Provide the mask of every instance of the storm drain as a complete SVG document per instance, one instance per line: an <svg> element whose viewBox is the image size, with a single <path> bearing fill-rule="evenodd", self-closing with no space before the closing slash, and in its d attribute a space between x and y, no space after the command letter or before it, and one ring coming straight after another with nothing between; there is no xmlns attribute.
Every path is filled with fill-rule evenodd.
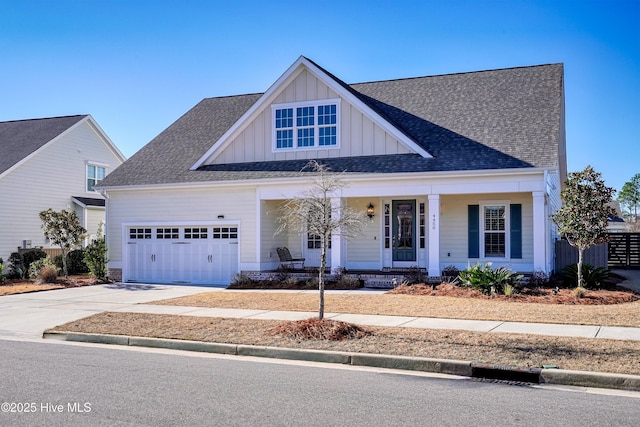
<svg viewBox="0 0 640 427"><path fill-rule="evenodd" d="M542 382L541 375L542 368L525 368L502 365L478 364L472 364L472 377L477 378L530 383L540 384Z"/></svg>

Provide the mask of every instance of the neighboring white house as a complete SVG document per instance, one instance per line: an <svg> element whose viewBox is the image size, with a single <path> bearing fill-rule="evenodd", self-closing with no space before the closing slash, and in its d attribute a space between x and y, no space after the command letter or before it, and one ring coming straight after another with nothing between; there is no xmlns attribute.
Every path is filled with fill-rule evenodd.
<svg viewBox="0 0 640 427"><path fill-rule="evenodd" d="M488 261L523 272L553 271L555 230L548 217L560 204L559 192L566 177L563 64L555 64L353 84L346 84L307 58L299 57L265 93L204 99L107 177L99 186L109 199L107 213L110 277L116 280L167 283L228 283L234 273L244 270L270 270L278 267L277 247L285 246L306 258L306 266L319 265L319 250L313 236L294 234L274 235L279 204L309 188L309 172L301 172L308 159L316 159L336 171L344 172L349 185L331 199L336 206L373 210L373 216L362 236L348 241L333 235L330 256L330 267L365 270L418 266L437 276L448 264L463 268L469 263Z"/></svg>
<svg viewBox="0 0 640 427"><path fill-rule="evenodd" d="M39 212L51 208L55 210L74 209L83 225L90 235L95 234L100 223L105 221L105 201L103 196L93 188L107 174L125 161L125 157L89 115L71 116L0 122L0 255L6 263L11 253L25 247L51 247L44 237Z"/></svg>

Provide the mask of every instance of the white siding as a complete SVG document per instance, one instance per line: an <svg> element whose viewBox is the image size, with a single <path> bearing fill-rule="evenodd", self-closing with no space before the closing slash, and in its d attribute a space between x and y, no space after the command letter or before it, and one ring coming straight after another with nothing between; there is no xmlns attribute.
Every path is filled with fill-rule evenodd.
<svg viewBox="0 0 640 427"><path fill-rule="evenodd" d="M71 196L100 197L97 192L86 193L86 162L97 162L109 165L107 173L119 166L120 160L106 145L93 127L85 121L73 129L68 133L4 176L0 180L0 255L6 262L11 252L21 246L23 240L31 240L33 246L49 247L43 236L38 212L50 208L57 210L73 208Z"/></svg>
<svg viewBox="0 0 640 427"><path fill-rule="evenodd" d="M381 262L380 258L383 241L380 234L380 222L383 217L380 201L377 199L360 198L356 199L347 199L346 206L353 209L366 212L368 204L372 202L375 207L376 213L372 220L367 220L363 232L360 236L347 240L347 259L346 268L362 268L365 264L369 269L373 265L379 267Z"/></svg>
<svg viewBox="0 0 640 427"><path fill-rule="evenodd" d="M101 223L104 223L105 219L105 210L103 209L89 208L85 210L86 216L87 217L85 227L87 230L87 234L90 241L95 238L97 234L98 229ZM103 233L104 231L104 225L103 227Z"/></svg>
<svg viewBox="0 0 640 427"><path fill-rule="evenodd" d="M132 224L150 222L176 223L183 222L205 222L218 221L218 216L223 214L225 223L235 222L239 224L240 263L254 263L256 259L256 206L255 189L244 188L213 190L209 188L197 189L118 191L110 191L107 223L110 266L114 268L121 268L123 259L122 247L123 231L123 223Z"/></svg>
<svg viewBox="0 0 640 427"><path fill-rule="evenodd" d="M533 260L533 201L531 193L501 193L496 194L481 194L470 196L441 196L441 214L440 223L441 227L440 236L441 245L440 250L440 259L441 269L451 264L461 268L466 268L468 261L468 204L479 204L484 200L503 200L513 204L522 204L522 259L517 259L502 261L491 259L472 260L472 262L479 261L483 262L492 261L495 267L503 265L518 271L531 271Z"/></svg>
<svg viewBox="0 0 640 427"><path fill-rule="evenodd" d="M267 265L267 268L273 268L277 267L279 263L279 259L276 248L288 245L287 236L283 233L276 235L276 231L279 225L277 222L278 215L279 201L270 200L261 202L261 237L262 241L260 255L260 260L261 264Z"/></svg>
<svg viewBox="0 0 640 427"><path fill-rule="evenodd" d="M342 97L340 111L340 136L341 144L340 149L299 151L291 151L276 153L272 153L272 110L268 105L254 120L245 127L215 159L213 163L217 164L262 161L320 158L329 157L343 157L365 155L410 153L409 149L385 131ZM298 75L274 100L273 104L288 103L320 99L336 99L341 97L323 82L305 70ZM207 159L207 164L212 162Z"/></svg>

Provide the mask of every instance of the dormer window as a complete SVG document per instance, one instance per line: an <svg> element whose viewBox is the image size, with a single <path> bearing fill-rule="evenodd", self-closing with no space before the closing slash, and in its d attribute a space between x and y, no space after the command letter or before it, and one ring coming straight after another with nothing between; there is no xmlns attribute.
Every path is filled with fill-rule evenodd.
<svg viewBox="0 0 640 427"><path fill-rule="evenodd" d="M102 165L88 163L86 171L86 191L89 192L95 191L94 188L100 180L101 181L106 175L106 166Z"/></svg>
<svg viewBox="0 0 640 427"><path fill-rule="evenodd" d="M288 104L281 104L272 106L273 120L273 151L328 149L339 148L339 100L320 100L318 101Z"/></svg>

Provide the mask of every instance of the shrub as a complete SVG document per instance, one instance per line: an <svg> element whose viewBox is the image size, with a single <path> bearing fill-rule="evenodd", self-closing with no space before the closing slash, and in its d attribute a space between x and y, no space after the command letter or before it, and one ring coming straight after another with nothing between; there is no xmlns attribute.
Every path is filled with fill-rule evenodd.
<svg viewBox="0 0 640 427"><path fill-rule="evenodd" d="M425 271L417 266L411 266L408 270L404 275L403 283L410 285L426 283L426 276Z"/></svg>
<svg viewBox="0 0 640 427"><path fill-rule="evenodd" d="M0 256L0 285L4 284L5 280L5 277L3 273L4 271L4 261Z"/></svg>
<svg viewBox="0 0 640 427"><path fill-rule="evenodd" d="M613 285L610 280L611 272L609 269L602 267L595 267L587 263L583 263L582 268L582 275L584 288L589 289L595 289L607 287ZM562 271L561 275L565 284L570 287L577 285L577 264L572 264L565 267Z"/></svg>
<svg viewBox="0 0 640 427"><path fill-rule="evenodd" d="M24 267L24 262L22 257L19 252L12 252L8 260L8 277L14 279L20 279L25 277L27 271Z"/></svg>
<svg viewBox="0 0 640 427"><path fill-rule="evenodd" d="M442 271L442 276L445 277L449 277L456 278L459 274L459 270L456 266L452 265L450 265L445 267Z"/></svg>
<svg viewBox="0 0 640 427"><path fill-rule="evenodd" d="M48 257L44 251L40 249L34 249L23 253L22 256L23 274L27 274L30 270L30 265L34 262Z"/></svg>
<svg viewBox="0 0 640 427"><path fill-rule="evenodd" d="M40 270L37 277L37 281L41 283L54 283L57 278L58 274L57 268L53 265L44 265ZM38 262L40 261L35 261Z"/></svg>
<svg viewBox="0 0 640 427"><path fill-rule="evenodd" d="M107 251L106 240L104 236L95 239L84 249L84 261L91 275L101 280L105 280L107 275Z"/></svg>
<svg viewBox="0 0 640 427"><path fill-rule="evenodd" d="M462 286L476 289L486 294L493 292L504 293L504 285L508 284L513 286L517 285L524 275L517 275L514 271L504 267L492 268L492 262L484 264L478 263L473 266L467 266L469 267L459 273L459 277L462 283Z"/></svg>
<svg viewBox="0 0 640 427"><path fill-rule="evenodd" d="M241 273L236 273L233 277L231 281L230 286L240 287L244 287L252 285L254 282L249 276Z"/></svg>
<svg viewBox="0 0 640 427"><path fill-rule="evenodd" d="M85 274L90 272L89 268L85 261L85 254L86 250L84 248L80 248L75 250L70 251L67 255L67 262L68 274L72 275ZM105 248L106 251L106 245Z"/></svg>
<svg viewBox="0 0 640 427"><path fill-rule="evenodd" d="M585 294L585 288L581 287L575 287L573 290L574 295L578 298L583 298ZM576 273L577 275L577 272Z"/></svg>
<svg viewBox="0 0 640 427"><path fill-rule="evenodd" d="M347 289L352 289L362 287L363 283L359 277L352 275L346 274L338 277L337 283L338 286Z"/></svg>
<svg viewBox="0 0 640 427"><path fill-rule="evenodd" d="M550 278L548 274L541 270L536 270L532 275L529 282L530 286L536 288L544 287L548 285L550 281Z"/></svg>
<svg viewBox="0 0 640 427"><path fill-rule="evenodd" d="M39 259L32 262L29 267L28 274L30 279L36 279L39 277L41 269L45 266L50 266L55 269L57 275L57 269L49 257L45 256L44 258Z"/></svg>

